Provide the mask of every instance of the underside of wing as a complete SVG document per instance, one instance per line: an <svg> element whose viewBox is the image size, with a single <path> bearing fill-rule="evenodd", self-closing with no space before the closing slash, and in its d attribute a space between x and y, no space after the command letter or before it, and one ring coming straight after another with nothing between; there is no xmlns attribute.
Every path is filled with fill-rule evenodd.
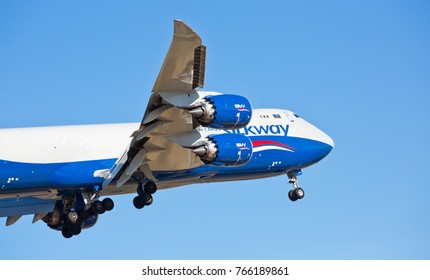
<svg viewBox="0 0 430 280"><path fill-rule="evenodd" d="M34 214L33 223L41 219L53 210L56 202L59 198L56 190L46 189L37 191L29 190L22 190L16 193L3 193L0 197L0 217L7 217L6 226L10 226L19 220L24 215Z"/></svg>
<svg viewBox="0 0 430 280"><path fill-rule="evenodd" d="M187 107L199 98L196 88L204 86L205 58L206 49L202 44L200 37L187 25L182 21L174 20L174 35L169 49L156 81L142 121L139 129L133 133L131 142L122 156L107 174L103 184L103 188L114 181L119 188L133 178L137 181L147 179L156 181L153 171L175 171L191 169L202 165L203 163L198 156L189 149L178 144L171 140L171 136L189 133L193 131L196 125Z"/></svg>

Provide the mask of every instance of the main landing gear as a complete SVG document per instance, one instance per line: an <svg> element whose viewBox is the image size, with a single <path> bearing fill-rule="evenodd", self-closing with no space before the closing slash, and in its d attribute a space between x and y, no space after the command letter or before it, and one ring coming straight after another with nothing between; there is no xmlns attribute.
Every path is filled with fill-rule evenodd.
<svg viewBox="0 0 430 280"><path fill-rule="evenodd" d="M102 201L98 200L99 196L97 192L83 192L83 193L71 196L64 197L56 202L54 210L44 217L43 221L51 228L62 232L63 237L70 238L75 235L79 235L83 229L88 228L94 225L98 219L98 215L105 213L107 211L111 211L114 207L114 203L112 199L108 198L103 199Z"/></svg>
<svg viewBox="0 0 430 280"><path fill-rule="evenodd" d="M138 209L142 209L144 206L148 206L152 204L153 202L153 197L152 195L157 191L157 187L155 183L151 181L146 182L148 183L143 184L142 182L138 184L137 191L138 196L134 197L133 201L133 205Z"/></svg>
<svg viewBox="0 0 430 280"><path fill-rule="evenodd" d="M301 175L302 174L301 170L292 170L294 171L289 171L287 174L289 178L289 183L293 185L294 189L289 191L288 194L289 199L294 202L300 199L303 199L305 194L303 189L298 186L297 176Z"/></svg>
<svg viewBox="0 0 430 280"><path fill-rule="evenodd" d="M85 229L85 222L89 220L97 220L97 216L103 214L107 211L111 211L114 207L114 201L110 198L106 198L101 201L99 200L95 200L88 205L88 209L85 210L85 208L78 211L71 210L65 210L65 218L62 222L62 229L61 229L63 237L70 238L75 235L79 235L84 227Z"/></svg>

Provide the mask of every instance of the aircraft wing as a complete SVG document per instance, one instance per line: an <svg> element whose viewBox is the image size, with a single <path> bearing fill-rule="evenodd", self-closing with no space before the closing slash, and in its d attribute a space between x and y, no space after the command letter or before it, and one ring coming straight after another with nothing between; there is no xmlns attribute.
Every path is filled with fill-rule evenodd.
<svg viewBox="0 0 430 280"><path fill-rule="evenodd" d="M133 176L140 181L142 176L156 182L153 170L162 171L175 171L188 169L200 166L203 164L199 157L194 154L190 149L184 148L170 140L171 136L177 135L193 131L195 127L191 114L180 106L181 102L187 105L198 97L195 88L204 86L205 55L206 47L202 45L201 39L191 28L181 21L174 20L174 35L170 47L153 88L153 93L149 101L139 129L133 133L131 141L123 154L106 174L103 183L103 188L114 181L117 187L121 187Z"/></svg>
<svg viewBox="0 0 430 280"><path fill-rule="evenodd" d="M152 92L189 92L193 89L199 86L203 87L204 69L204 65L201 67L200 63L204 63L205 48L202 44L201 38L188 26L183 22L178 20L174 20L174 35L168 52L153 88Z"/></svg>

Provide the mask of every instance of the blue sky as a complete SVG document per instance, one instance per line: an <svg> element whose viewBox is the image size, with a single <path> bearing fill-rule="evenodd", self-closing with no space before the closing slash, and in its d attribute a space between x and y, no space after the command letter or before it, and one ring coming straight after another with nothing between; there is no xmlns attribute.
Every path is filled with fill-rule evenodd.
<svg viewBox="0 0 430 280"><path fill-rule="evenodd" d="M195 185L158 192L153 205L140 211L132 206L132 195L114 197L116 208L100 218L96 226L69 240L64 239L59 232L51 230L42 222L31 225L32 216L24 217L13 226L0 228L0 259L430 259L430 181L428 175L430 116L430 6L427 1L246 1L212 1L208 3L197 1L82 1L0 1L0 128L140 121L153 85L171 40L174 18L182 19L199 33L208 48L205 89L244 95L250 99L254 107L291 109L327 133L335 140L335 149L324 161L303 171L299 182L306 192L306 199L292 204L286 196L290 187L285 176L261 180Z"/></svg>

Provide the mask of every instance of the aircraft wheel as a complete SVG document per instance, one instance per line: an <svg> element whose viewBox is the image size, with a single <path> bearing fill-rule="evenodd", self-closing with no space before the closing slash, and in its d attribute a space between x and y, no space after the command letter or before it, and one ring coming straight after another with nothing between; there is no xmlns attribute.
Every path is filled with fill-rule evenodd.
<svg viewBox="0 0 430 280"><path fill-rule="evenodd" d="M109 198L104 198L102 202L103 206L106 211L110 211L114 208L114 204L113 200Z"/></svg>
<svg viewBox="0 0 430 280"><path fill-rule="evenodd" d="M67 218L67 222L72 225L78 223L79 219L79 214L77 212L73 211L72 211L68 213L66 217Z"/></svg>
<svg viewBox="0 0 430 280"><path fill-rule="evenodd" d="M106 211L104 207L102 202L97 200L93 202L91 206L91 210L96 213L98 214L102 214Z"/></svg>
<svg viewBox="0 0 430 280"><path fill-rule="evenodd" d="M145 206L148 206L152 204L153 203L153 199L152 195L148 194L147 194L143 196L142 199L143 202Z"/></svg>
<svg viewBox="0 0 430 280"><path fill-rule="evenodd" d="M288 192L288 196L290 200L294 202L295 201L299 198L296 197L295 190L291 190Z"/></svg>
<svg viewBox="0 0 430 280"><path fill-rule="evenodd" d="M63 237L68 239L72 237L74 235L71 232L69 227L65 227L62 229L62 233Z"/></svg>
<svg viewBox="0 0 430 280"><path fill-rule="evenodd" d="M134 208L141 209L145 206L143 199L139 196L136 196L137 197L134 197L133 201L133 205L136 207Z"/></svg>
<svg viewBox="0 0 430 280"><path fill-rule="evenodd" d="M144 185L144 189L145 193L152 195L153 194L157 191L157 187L155 183L151 181L149 182L148 182Z"/></svg>
<svg viewBox="0 0 430 280"><path fill-rule="evenodd" d="M72 226L69 231L70 231L70 233L74 235L78 235L80 234L82 229L80 225L74 225L76 226Z"/></svg>
<svg viewBox="0 0 430 280"><path fill-rule="evenodd" d="M294 191L294 193L298 200L299 199L303 199L305 195L304 190L301 188L296 188Z"/></svg>
<svg viewBox="0 0 430 280"><path fill-rule="evenodd" d="M79 217L81 223L79 224L83 225L82 224L87 218L87 211L83 210L85 209L80 209L82 210L78 211Z"/></svg>

